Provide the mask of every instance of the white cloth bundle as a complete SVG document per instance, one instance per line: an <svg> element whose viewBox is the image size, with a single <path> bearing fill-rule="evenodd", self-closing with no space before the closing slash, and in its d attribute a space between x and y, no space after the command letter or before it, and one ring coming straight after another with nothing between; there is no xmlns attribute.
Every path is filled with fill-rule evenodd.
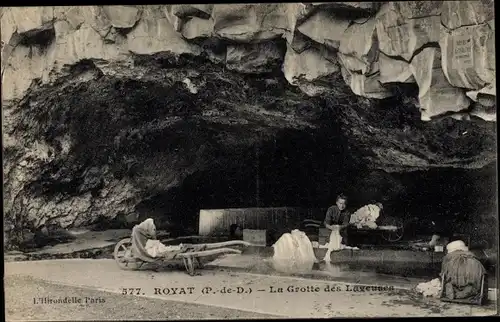
<svg viewBox="0 0 500 322"><path fill-rule="evenodd" d="M146 243L145 249L150 256L155 258L156 257L160 256L168 252L178 251L181 249L181 245L177 246L167 246L163 244L158 240L153 240L149 239Z"/></svg>
<svg viewBox="0 0 500 322"><path fill-rule="evenodd" d="M380 210L381 210L378 206L373 204L369 204L364 206L359 209L351 216L350 221L351 224L355 224L359 228L365 226L373 229L377 228L376 221L380 215Z"/></svg>
<svg viewBox="0 0 500 322"><path fill-rule="evenodd" d="M426 297L438 297L440 293L441 289L441 282L439 278L437 278L427 282L419 283L416 288L416 291L421 294L422 294Z"/></svg>
<svg viewBox="0 0 500 322"><path fill-rule="evenodd" d="M305 233L299 230L293 230L292 232L283 234L273 246L274 250L274 253L272 261L274 268L278 271L290 273L294 273L307 272L311 270L316 260L312 244L309 239L305 234Z"/></svg>
<svg viewBox="0 0 500 322"><path fill-rule="evenodd" d="M335 226L332 227L335 228L331 231L329 244L328 245L328 250L329 252L333 251L337 251L341 249L342 245L342 238L340 234L340 226L335 225Z"/></svg>

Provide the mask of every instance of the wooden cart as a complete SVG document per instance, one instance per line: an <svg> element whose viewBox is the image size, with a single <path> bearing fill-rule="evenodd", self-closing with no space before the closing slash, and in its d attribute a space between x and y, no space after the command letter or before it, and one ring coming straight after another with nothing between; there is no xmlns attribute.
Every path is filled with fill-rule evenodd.
<svg viewBox="0 0 500 322"><path fill-rule="evenodd" d="M190 250L182 252L168 253L161 257L151 258L151 260L146 261L133 256L131 249L132 243L131 238L126 238L119 241L116 245L114 251L114 258L119 267L122 269L136 270L141 268L145 263L153 263L163 265L181 265L183 264L187 272L191 276L195 275L196 268L202 268L201 258L209 256L228 254L241 254L241 250L230 248L227 246L251 246L250 243L242 241L231 241L218 243L204 244L195 244L193 248L203 248L203 251L194 251Z"/></svg>

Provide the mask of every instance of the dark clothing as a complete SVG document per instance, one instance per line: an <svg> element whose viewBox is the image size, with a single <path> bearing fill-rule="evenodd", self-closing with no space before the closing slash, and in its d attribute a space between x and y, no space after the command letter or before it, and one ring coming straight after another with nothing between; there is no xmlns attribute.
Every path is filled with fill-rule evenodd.
<svg viewBox="0 0 500 322"><path fill-rule="evenodd" d="M481 289L486 275L486 271L484 267L481 263L473 254L468 251L455 251L446 255L442 262L441 274L443 285L443 292L442 297L450 301L458 300L461 301L467 301L472 303L483 302L485 298L481 298Z"/></svg>
<svg viewBox="0 0 500 322"><path fill-rule="evenodd" d="M340 210L337 205L332 205L334 206L329 207L326 214L324 222L324 224L333 225L345 225L349 224L349 221L351 216L346 210L340 211Z"/></svg>
<svg viewBox="0 0 500 322"><path fill-rule="evenodd" d="M337 205L332 205L334 206L329 207L326 214L324 224L333 225L348 225L351 217L350 213L345 210L341 211ZM343 239L343 244L348 245L348 236L347 232L348 232L347 228L340 229L340 234Z"/></svg>

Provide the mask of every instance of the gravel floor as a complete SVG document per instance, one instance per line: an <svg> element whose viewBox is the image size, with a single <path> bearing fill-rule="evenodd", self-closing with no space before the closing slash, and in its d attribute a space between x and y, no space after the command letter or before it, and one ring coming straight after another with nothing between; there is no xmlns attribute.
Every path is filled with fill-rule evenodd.
<svg viewBox="0 0 500 322"><path fill-rule="evenodd" d="M209 306L138 297L124 297L117 294L93 290L80 289L76 292L74 287L64 286L49 283L28 277L9 277L5 282L5 321L50 320L151 320L224 319L276 318L275 316ZM76 293L85 302L85 297L105 299L105 303L85 304L33 304L33 297L40 297L61 298L75 296Z"/></svg>

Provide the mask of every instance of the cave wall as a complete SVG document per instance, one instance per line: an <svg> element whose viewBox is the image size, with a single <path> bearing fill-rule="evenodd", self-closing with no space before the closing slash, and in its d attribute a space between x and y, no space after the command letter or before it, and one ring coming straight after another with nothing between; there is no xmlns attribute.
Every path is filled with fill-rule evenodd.
<svg viewBox="0 0 500 322"><path fill-rule="evenodd" d="M131 54L150 55L161 52L169 52L177 56L183 54L208 55L212 61L225 64L228 69L246 73L262 73L278 65L282 68L285 78L310 96L326 94L335 83L334 75L341 75L343 80L357 96L381 99L395 94L382 85L415 83L419 86L418 105L422 120L451 113L460 118L474 116L495 121L495 81L494 21L493 0L478 1L447 1L373 2L359 3L343 2L327 4L303 3L134 6L26 7L2 8L1 16L2 32L2 78L10 80L2 85L2 100L6 103L23 98L34 82L44 84L52 82L66 74L68 67L84 59L94 59L104 73L115 74L117 66L130 64ZM277 44L276 39L287 39L284 47Z"/></svg>
<svg viewBox="0 0 500 322"><path fill-rule="evenodd" d="M5 219L16 227L34 229L48 223L66 227L88 226L100 218L131 217L153 215L163 219L162 228L201 207L311 205L327 206L340 190L351 194L354 206L379 197L394 200L409 187L394 178L397 173L456 168L478 171L496 160L496 124L493 4L489 1L404 2L400 3L368 3L126 6L36 7L0 8L2 32L2 83L4 199ZM191 225L194 217L188 216L184 225ZM366 184L365 178L380 178Z"/></svg>

